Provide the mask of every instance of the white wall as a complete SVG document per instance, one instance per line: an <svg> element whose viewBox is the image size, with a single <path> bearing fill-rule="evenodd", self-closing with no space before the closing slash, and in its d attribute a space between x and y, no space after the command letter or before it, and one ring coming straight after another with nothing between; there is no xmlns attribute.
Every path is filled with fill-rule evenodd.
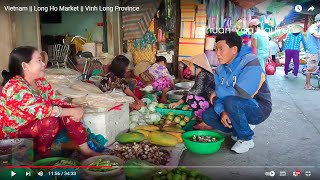
<svg viewBox="0 0 320 180"><path fill-rule="evenodd" d="M1 1L0 2L0 24L1 22L0 31L1 36L0 41L0 71L8 68L8 60L10 52L16 47L28 45L36 47L40 50L41 48L39 18L38 13L34 12L7 12L3 9L3 5L8 5L8 0ZM23 6L25 2L23 1L10 1L11 3L10 5L16 5ZM27 2L37 5L37 0L31 0ZM0 76L0 80L2 83L2 76Z"/></svg>

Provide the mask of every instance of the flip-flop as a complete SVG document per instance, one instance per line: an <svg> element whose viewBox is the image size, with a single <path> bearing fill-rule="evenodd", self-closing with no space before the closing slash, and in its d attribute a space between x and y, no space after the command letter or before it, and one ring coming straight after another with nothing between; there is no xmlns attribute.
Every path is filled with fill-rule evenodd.
<svg viewBox="0 0 320 180"><path fill-rule="evenodd" d="M306 87L305 85L304 89L307 90L317 90L319 89L312 86Z"/></svg>

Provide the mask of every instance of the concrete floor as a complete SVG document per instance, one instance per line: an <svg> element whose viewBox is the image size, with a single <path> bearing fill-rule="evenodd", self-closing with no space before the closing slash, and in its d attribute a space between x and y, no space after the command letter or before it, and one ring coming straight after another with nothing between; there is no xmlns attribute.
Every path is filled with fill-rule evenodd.
<svg viewBox="0 0 320 180"><path fill-rule="evenodd" d="M227 137L220 151L212 155L202 155L192 154L186 149L180 159L180 165L191 166L190 169L196 169L208 175L214 179L270 179L272 178L264 176L266 171L275 171L275 175L272 179L316 179L320 179L320 91L308 91L303 89L305 81L305 75L299 74L298 79L293 79L290 75L289 79L284 79L283 67L278 67L276 74L273 76L268 76L269 85L272 93L273 109L272 113L268 119L261 124L256 126L254 138L255 147L246 153L242 154L236 154L229 150L235 142L229 137ZM298 177L293 176L293 170L301 170L302 174ZM286 177L279 177L279 171L286 171ZM305 177L305 171L311 171L311 177ZM313 85L317 84L317 80L312 80Z"/></svg>

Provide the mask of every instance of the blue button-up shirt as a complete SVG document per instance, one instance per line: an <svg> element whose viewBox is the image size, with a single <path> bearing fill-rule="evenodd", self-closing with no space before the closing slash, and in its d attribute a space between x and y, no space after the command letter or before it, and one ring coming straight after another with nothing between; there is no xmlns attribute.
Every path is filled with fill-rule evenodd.
<svg viewBox="0 0 320 180"><path fill-rule="evenodd" d="M313 34L315 33L319 33L320 32L320 28L315 24L311 25L308 29L307 34L307 42L309 53L314 54L318 54L320 51L320 39L316 38Z"/></svg>
<svg viewBox="0 0 320 180"><path fill-rule="evenodd" d="M287 37L285 41L284 50L296 50L300 51L300 47L301 41L305 50L308 48L307 47L303 36L300 32L298 35L295 35L291 33L290 32L287 36Z"/></svg>

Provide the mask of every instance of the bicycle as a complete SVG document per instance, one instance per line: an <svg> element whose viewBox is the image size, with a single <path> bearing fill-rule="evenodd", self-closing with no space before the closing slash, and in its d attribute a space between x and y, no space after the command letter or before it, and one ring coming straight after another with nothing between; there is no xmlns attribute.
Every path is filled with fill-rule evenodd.
<svg viewBox="0 0 320 180"><path fill-rule="evenodd" d="M82 76L82 81L84 81L89 80L90 76L94 76L100 74L104 74L103 64L96 58L94 57L93 56L91 52L83 52L79 54L80 59L81 58L85 58L86 60L84 67L82 72L79 73L82 73L81 78Z"/></svg>

